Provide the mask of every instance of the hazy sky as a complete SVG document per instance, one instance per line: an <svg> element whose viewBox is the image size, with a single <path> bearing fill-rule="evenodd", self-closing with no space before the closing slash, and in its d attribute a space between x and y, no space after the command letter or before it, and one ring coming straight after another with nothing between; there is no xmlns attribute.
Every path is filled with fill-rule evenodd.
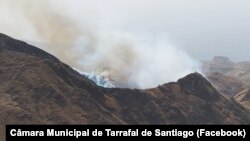
<svg viewBox="0 0 250 141"><path fill-rule="evenodd" d="M224 55L236 60L250 60L250 1L248 0L72 0L51 0L52 5L60 5L54 8L77 13L77 17L91 26L103 28L109 28L142 34L152 34L150 35L164 34L171 43L185 50L192 57L196 59L209 59L215 55ZM33 34L29 33L25 34L17 31L21 28L16 25L11 26L16 19L16 24L22 23L22 19L19 17L8 17L8 13L0 12L1 23L5 22L12 31L5 27L1 24L0 31L15 36L15 35L19 38L23 38L27 40ZM9 10L14 7L4 7ZM8 18L13 18L11 23ZM28 22L23 26L28 27ZM0 0L2 2L7 0Z"/></svg>
<svg viewBox="0 0 250 141"><path fill-rule="evenodd" d="M155 32L156 34L159 32L165 32L175 45L185 49L192 57L199 59L205 59L210 58L215 55L224 55L236 60L250 60L250 1L248 0L130 0L132 1L124 0L112 0L110 3L105 1L106 9L103 10L106 15L106 21L112 22L117 20L118 22L111 23L111 25L128 30L142 32Z"/></svg>

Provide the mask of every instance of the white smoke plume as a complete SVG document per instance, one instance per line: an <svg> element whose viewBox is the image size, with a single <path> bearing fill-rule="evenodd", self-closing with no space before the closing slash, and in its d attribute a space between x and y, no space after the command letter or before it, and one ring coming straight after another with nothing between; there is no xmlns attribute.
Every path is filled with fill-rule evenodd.
<svg viewBox="0 0 250 141"><path fill-rule="evenodd" d="M168 35L164 32L134 31L124 28L122 24L130 22L128 17L134 13L119 12L118 8L121 6L129 8L132 4L139 5L139 2L128 1L130 2L120 0L116 1L112 0L103 1L99 0L17 0L0 0L1 3L0 8L0 32L7 34L34 44L58 57L63 61L76 69L87 72L93 72L108 75L114 81L118 82L120 86L134 88L150 88L170 81L174 81L187 74L195 71L199 68L198 63L189 56L182 50L171 43L168 39ZM139 27L142 23L134 25Z"/></svg>

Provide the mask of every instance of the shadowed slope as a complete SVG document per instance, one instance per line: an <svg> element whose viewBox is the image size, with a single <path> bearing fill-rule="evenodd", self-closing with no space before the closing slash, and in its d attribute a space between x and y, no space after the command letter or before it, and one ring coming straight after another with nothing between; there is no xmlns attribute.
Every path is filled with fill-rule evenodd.
<svg viewBox="0 0 250 141"><path fill-rule="evenodd" d="M250 120L249 113L232 101L227 99L219 93L216 90L204 77L197 73L190 74L174 83L165 84L153 89L142 90L132 89L121 89L117 88L111 89L107 89L99 87L92 82L75 71L51 55L35 47L1 34L0 35L0 123L1 125L0 136L3 136L3 129L5 124L74 124L249 124Z"/></svg>

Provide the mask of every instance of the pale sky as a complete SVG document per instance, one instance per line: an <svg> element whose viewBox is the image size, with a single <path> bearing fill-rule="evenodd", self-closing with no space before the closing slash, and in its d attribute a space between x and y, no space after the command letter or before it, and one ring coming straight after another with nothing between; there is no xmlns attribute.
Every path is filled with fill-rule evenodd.
<svg viewBox="0 0 250 141"><path fill-rule="evenodd" d="M222 55L227 56L234 60L250 60L250 1L248 0L59 0L49 0L48 2L54 3L50 6L62 13L66 11L70 13L75 13L75 19L80 19L88 24L103 28L110 28L130 32L155 35L163 33L171 43L185 50L192 57L199 60L202 59L210 59L215 55ZM0 0L1 3L8 1L14 1L12 5L8 5L0 9L0 15L1 21L0 28L0 32L15 36L22 39L33 40L28 37L33 37L32 32L25 33L21 30L30 25L21 18L21 12L14 16L12 12L16 10L11 6L15 5L15 0ZM18 27L20 23L24 23L22 27ZM32 0L33 2L38 0ZM12 16L7 14L12 14Z"/></svg>
<svg viewBox="0 0 250 141"><path fill-rule="evenodd" d="M162 32L166 33L172 42L178 46L185 49L191 56L197 59L209 59L216 55L222 55L227 56L235 60L250 60L250 1L248 0L135 0L127 1L119 0L110 0L113 1L109 3L105 2L108 10L103 10L105 14L109 15L111 16L104 16L107 17L106 21L110 21L112 26L118 27L127 30L142 32L151 32L155 33ZM119 22L112 22L117 20Z"/></svg>

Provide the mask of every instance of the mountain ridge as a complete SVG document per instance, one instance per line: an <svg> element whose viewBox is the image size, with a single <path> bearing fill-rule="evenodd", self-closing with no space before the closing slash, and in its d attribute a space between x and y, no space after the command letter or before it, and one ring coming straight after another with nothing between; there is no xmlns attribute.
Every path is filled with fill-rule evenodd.
<svg viewBox="0 0 250 141"><path fill-rule="evenodd" d="M211 83L216 87L218 91L228 98L232 99L241 106L248 110L250 109L250 102L249 95L248 91L250 87L250 62L248 61L234 62L229 59L230 58L224 57L215 57L210 61L204 61L202 65L203 66L203 70L206 75L206 76Z"/></svg>
<svg viewBox="0 0 250 141"><path fill-rule="evenodd" d="M155 88L142 90L138 89L118 88L103 88L98 86L90 80L80 74L67 65L63 63L55 57L35 47L23 42L4 35L0 33L0 129L0 136L4 136L4 125L7 124L164 124L162 125L171 124L250 124L250 115L248 111L234 103L234 101L226 98L220 93L201 75L197 73L190 74L176 82L166 83Z"/></svg>

